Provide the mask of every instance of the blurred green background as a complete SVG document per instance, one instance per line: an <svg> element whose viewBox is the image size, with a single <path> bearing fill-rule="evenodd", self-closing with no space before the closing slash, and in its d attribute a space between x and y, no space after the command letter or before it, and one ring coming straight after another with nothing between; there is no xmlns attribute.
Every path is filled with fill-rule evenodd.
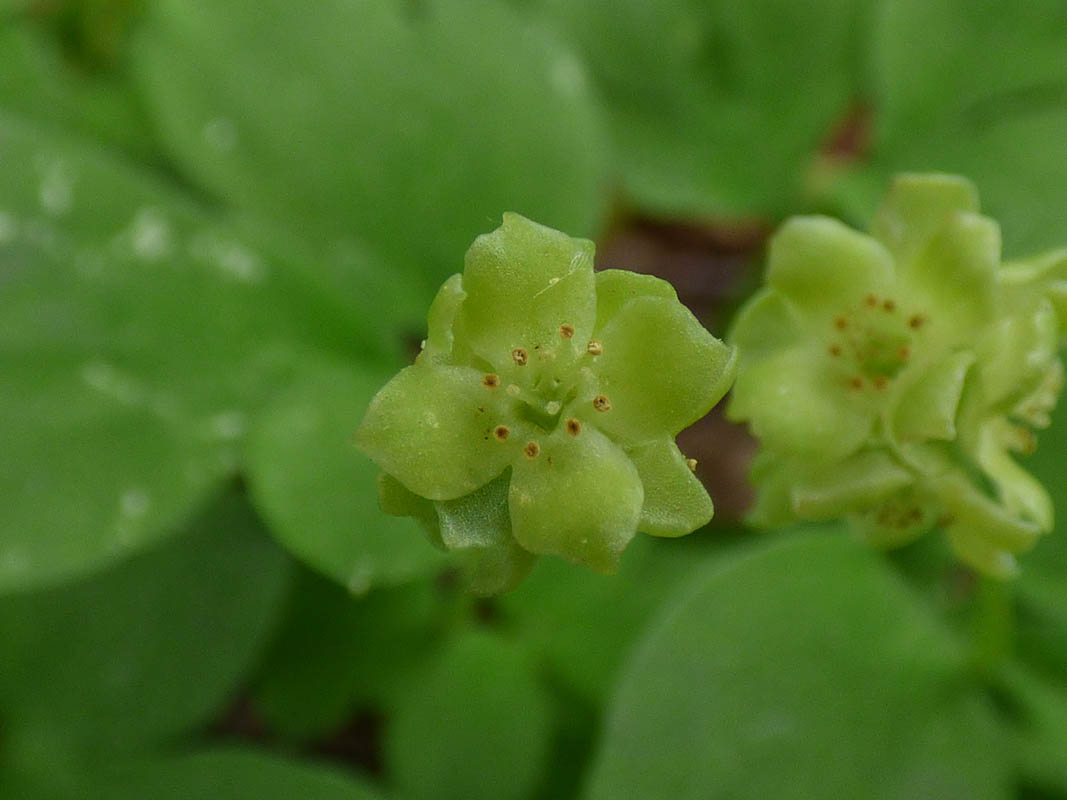
<svg viewBox="0 0 1067 800"><path fill-rule="evenodd" d="M674 281L683 300L718 334L758 279L765 236L789 213L828 212L862 227L891 174L902 169L963 172L977 182L986 212L1001 221L1008 258L1067 243L1067 2L988 0L318 0L0 0L0 798L349 798L537 800L552 798L1067 798L1067 526L1040 542L1013 586L989 587L955 565L936 536L889 556L867 551L837 529L754 535L741 527L750 441L715 415L682 436L719 508L714 525L682 541L635 540L614 578L545 558L518 591L487 601L464 596L449 563L406 521L377 511L373 467L349 443L371 394L415 352L433 290L461 265L465 247L508 209L598 243L598 264L657 273ZM1067 515L1067 408L1030 462Z"/></svg>

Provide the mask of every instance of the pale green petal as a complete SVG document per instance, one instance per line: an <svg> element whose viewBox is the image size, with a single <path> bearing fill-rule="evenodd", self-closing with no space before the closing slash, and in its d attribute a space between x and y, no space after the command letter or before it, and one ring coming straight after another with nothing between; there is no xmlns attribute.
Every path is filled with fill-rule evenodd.
<svg viewBox="0 0 1067 800"><path fill-rule="evenodd" d="M950 527L956 531L954 539L967 539L979 541L981 545L974 545L978 549L987 548L991 551L1006 551L1010 553L1018 553L1031 548L1041 534L1041 527L1035 523L1020 518L1009 513L1005 507L981 493L961 473L951 472L932 480L938 496L951 520Z"/></svg>
<svg viewBox="0 0 1067 800"><path fill-rule="evenodd" d="M685 458L673 440L665 437L630 449L628 453L636 468L643 486L644 498L638 529L642 532L657 536L674 537L685 535L707 524L713 516L713 504L706 490L689 467Z"/></svg>
<svg viewBox="0 0 1067 800"><path fill-rule="evenodd" d="M775 289L763 288L747 301L735 316L727 340L738 347L741 363L751 363L772 354L792 347L802 340L804 333L794 307Z"/></svg>
<svg viewBox="0 0 1067 800"><path fill-rule="evenodd" d="M445 281L439 290L428 312L428 332L419 358L435 363L451 363L454 340L453 324L456 316L466 296L462 283L462 274L455 274Z"/></svg>
<svg viewBox="0 0 1067 800"><path fill-rule="evenodd" d="M706 414L728 390L734 378L736 349L727 346L704 329L688 309L676 301L657 297L643 297L628 302L600 334L603 352L594 366L600 380L600 391L610 400L611 410L596 415L595 424L622 442L637 443L667 435L671 437Z"/></svg>
<svg viewBox="0 0 1067 800"><path fill-rule="evenodd" d="M791 492L793 510L801 518L814 521L835 519L851 511L862 510L884 500L913 482L915 476L884 451L877 450L858 453L827 468L820 469L813 473L799 476Z"/></svg>
<svg viewBox="0 0 1067 800"><path fill-rule="evenodd" d="M952 341L968 342L991 321L995 312L995 279L1000 257L1000 231L995 221L975 214L959 213L951 217L931 238L913 260L900 268L901 283L906 287L910 304L925 315L931 328L940 331Z"/></svg>
<svg viewBox="0 0 1067 800"><path fill-rule="evenodd" d="M1057 403L1065 383L1064 367L1061 361L1057 358L1050 365L1040 381L1029 394L1022 398L1010 411L1010 415L1037 428L1047 427L1051 422L1051 413Z"/></svg>
<svg viewBox="0 0 1067 800"><path fill-rule="evenodd" d="M795 465L764 449L759 451L753 459L749 475L750 482L757 488L756 500L744 518L748 524L758 528L780 528L799 522L792 506L791 490L795 475Z"/></svg>
<svg viewBox="0 0 1067 800"><path fill-rule="evenodd" d="M957 436L956 421L960 400L967 377L976 356L970 351L960 351L936 363L905 390L897 401L891 420L893 435L898 441L953 440Z"/></svg>
<svg viewBox="0 0 1067 800"><path fill-rule="evenodd" d="M466 254L463 286L467 296L457 319L457 334L477 353L499 369L509 363L512 350L521 347L531 351L536 347L554 348L560 341L560 326L573 326L577 341L587 341L591 335L596 313L593 267L594 244L590 241L573 238L512 213L505 213L501 227L476 239Z"/></svg>
<svg viewBox="0 0 1067 800"><path fill-rule="evenodd" d="M865 511L846 515L851 528L871 545L887 549L902 546L918 538L929 531L936 525L941 513L941 506L931 494L920 484L913 484L888 497L880 503Z"/></svg>
<svg viewBox="0 0 1067 800"><path fill-rule="evenodd" d="M779 291L794 304L801 313L816 320L828 319L859 307L868 294L883 295L893 286L894 268L891 256L878 241L831 218L810 216L792 218L783 224L770 241L766 283Z"/></svg>
<svg viewBox="0 0 1067 800"><path fill-rule="evenodd" d="M442 541L448 549L461 551L460 560L468 590L478 595L494 595L512 588L522 580L533 566L536 557L519 546L512 535L508 499L511 470L506 470L503 474L475 492L453 500L439 501L434 504L439 518Z"/></svg>
<svg viewBox="0 0 1067 800"><path fill-rule="evenodd" d="M998 547L966 524L953 524L947 530L947 536L954 552L961 561L984 575L1004 580L1016 577L1020 572L1016 559L1011 551Z"/></svg>
<svg viewBox="0 0 1067 800"><path fill-rule="evenodd" d="M450 499L470 493L501 473L516 453L515 442L497 442L492 435L493 427L502 419L494 404L500 401L482 383L482 373L463 367L433 367L417 364L401 371L374 397L357 432L357 444L376 463L414 493L435 500Z"/></svg>
<svg viewBox="0 0 1067 800"><path fill-rule="evenodd" d="M727 416L736 421L748 421L753 434L759 438L765 448L823 462L832 462L853 453L868 439L875 417L862 397L858 397L841 376L830 370L823 354L796 347L745 368L739 376L727 407Z"/></svg>
<svg viewBox="0 0 1067 800"><path fill-rule="evenodd" d="M621 448L590 426L586 426L575 437L560 430L540 442L540 453L534 458L521 458L514 464L509 500L513 534L523 548L537 554L555 554L605 573L615 572L624 549L636 532L643 501L642 484L634 464Z"/></svg>
<svg viewBox="0 0 1067 800"><path fill-rule="evenodd" d="M898 259L906 261L915 256L950 217L958 212L976 213L979 209L978 192L971 182L959 176L933 173L899 175L894 179L887 196L876 213L871 232L891 250Z"/></svg>
<svg viewBox="0 0 1067 800"><path fill-rule="evenodd" d="M597 311L595 333L600 331L618 312L621 307L631 300L638 297L651 296L677 300L677 295L672 285L666 281L654 276L625 270L607 269L596 273L595 281L597 300Z"/></svg>
<svg viewBox="0 0 1067 800"><path fill-rule="evenodd" d="M1018 399L1032 392L1046 376L1057 355L1059 335L1058 321L1049 300L1041 300L1030 313L1021 313L1003 317L989 328L978 349L979 367L985 404L995 406L1010 398Z"/></svg>
<svg viewBox="0 0 1067 800"><path fill-rule="evenodd" d="M422 526L435 546L445 549L441 537L437 514L433 502L410 491L391 475L383 472L379 474L377 483L379 504L383 512L393 516L412 517Z"/></svg>
<svg viewBox="0 0 1067 800"><path fill-rule="evenodd" d="M993 418L984 425L980 434L977 457L978 463L995 484L1002 502L1010 515L1032 522L1044 533L1053 529L1053 507L1051 499L1042 484L1014 460L1008 452L1008 448L1027 450L1033 447L1033 435L1026 429L1013 425L1003 418Z"/></svg>

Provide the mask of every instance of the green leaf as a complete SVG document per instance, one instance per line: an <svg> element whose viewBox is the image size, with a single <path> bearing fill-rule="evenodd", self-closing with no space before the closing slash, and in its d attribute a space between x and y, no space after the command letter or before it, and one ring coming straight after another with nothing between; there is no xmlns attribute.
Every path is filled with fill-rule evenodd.
<svg viewBox="0 0 1067 800"><path fill-rule="evenodd" d="M634 642L673 587L708 560L708 537L701 534L671 542L640 535L629 544L617 574L605 576L577 570L558 559L541 559L528 578L518 588L499 599L504 618L514 624L521 637L533 647L553 677L599 707L610 694L621 667Z"/></svg>
<svg viewBox="0 0 1067 800"><path fill-rule="evenodd" d="M458 639L433 662L399 700L385 737L386 758L399 797L440 800L521 800L529 795L546 765L551 724L549 699L537 680L532 659L523 648L489 633L469 633Z"/></svg>
<svg viewBox="0 0 1067 800"><path fill-rule="evenodd" d="M736 351L710 334L684 305L673 299L646 296L637 298L624 305L600 333L603 350L596 367L600 380L600 389L610 400L612 408L595 419L597 426L628 444L636 444L666 435L673 436L707 414L732 385L737 369Z"/></svg>
<svg viewBox="0 0 1067 800"><path fill-rule="evenodd" d="M1067 693L1064 688L1044 680L1038 675L1016 664L1010 664L1003 671L1004 687L1021 708L1017 747L1019 766L1025 784L1054 790L1061 795L1067 792L1067 767L1062 756L1067 750Z"/></svg>
<svg viewBox="0 0 1067 800"><path fill-rule="evenodd" d="M537 554L555 554L605 573L614 572L624 549L636 532L643 500L643 489L635 466L620 447L591 426L586 426L576 437L560 428L541 443L539 456L518 460L513 467L509 501L514 537L524 549Z"/></svg>
<svg viewBox="0 0 1067 800"><path fill-rule="evenodd" d="M185 800L196 797L217 800L291 800L298 797L319 800L380 800L383 796L366 781L338 769L276 756L246 748L227 747L168 756L157 756L100 763L82 773L69 776L69 784L56 792L51 800L134 800L150 797L160 800Z"/></svg>
<svg viewBox="0 0 1067 800"><path fill-rule="evenodd" d="M424 292L455 270L459 253L504 210L514 210L560 229L588 235L596 231L602 213L606 142L596 104L574 57L542 29L532 27L506 5L486 0L376 3L327 2L312 14L283 0L232 0L194 3L168 0L152 3L133 43L132 66L166 147L190 178L228 202L325 241L354 236L366 239L400 268L426 277Z"/></svg>
<svg viewBox="0 0 1067 800"><path fill-rule="evenodd" d="M284 737L303 741L320 738L340 728L355 709L362 707L390 708L394 698L408 689L416 671L439 645L445 606L432 582L417 582L398 587L377 588L358 598L336 583L309 570L300 570L281 624L251 686L256 709L262 712L272 731Z"/></svg>
<svg viewBox="0 0 1067 800"><path fill-rule="evenodd" d="M0 434L0 450L7 454L0 469L0 591L53 583L119 559L165 534L223 477L235 471L249 412L285 379L301 352L313 346L381 357L380 336L365 335L368 314L339 314L338 306L304 268L274 257L251 237L217 221L150 174L108 156L86 142L67 138L0 114L0 151L5 155L0 187L0 373L0 407L9 423Z"/></svg>
<svg viewBox="0 0 1067 800"><path fill-rule="evenodd" d="M726 565L707 565L674 599L636 649L611 704L602 745L584 796L592 800L622 796L687 798L728 797L1008 798L1012 796L1010 752L977 688L968 681L963 653L911 594L866 547L837 532L787 538Z"/></svg>
<svg viewBox="0 0 1067 800"><path fill-rule="evenodd" d="M359 594L380 583L398 583L426 573L441 563L441 555L426 545L415 524L405 518L383 515L378 509L377 468L352 445L352 433L381 377L341 363L310 360L300 367L289 389L279 395L252 423L246 454L252 496L279 541L303 561ZM476 382L476 390L487 391Z"/></svg>
<svg viewBox="0 0 1067 800"><path fill-rule="evenodd" d="M543 4L554 21L578 42L608 106L625 190L641 205L660 214L729 216L782 213L797 199L812 154L857 93L860 40L854 33L865 25L869 4L832 0L794 5L761 0L744 4L671 0L651 4L637 0L597 0L577 3L566 0L547 0ZM753 156L752 143L759 142L759 156Z"/></svg>
<svg viewBox="0 0 1067 800"><path fill-rule="evenodd" d="M182 535L85 581L60 588L5 597L0 602L0 711L5 721L5 739L15 752L57 754L72 751L90 753L139 750L205 722L243 677L267 641L287 588L290 562L270 540L244 498L232 491L205 508Z"/></svg>
<svg viewBox="0 0 1067 800"><path fill-rule="evenodd" d="M644 490L644 497L638 529L642 532L658 536L674 537L688 534L707 524L713 516L713 505L710 497L673 440L662 438L628 450L628 454L637 470Z"/></svg>

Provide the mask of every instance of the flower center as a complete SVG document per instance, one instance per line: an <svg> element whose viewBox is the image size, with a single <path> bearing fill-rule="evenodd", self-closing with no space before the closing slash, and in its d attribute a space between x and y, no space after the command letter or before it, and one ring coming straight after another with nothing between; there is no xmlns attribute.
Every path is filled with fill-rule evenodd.
<svg viewBox="0 0 1067 800"><path fill-rule="evenodd" d="M828 353L840 366L850 387L857 389L871 387L883 391L911 359L915 337L927 325L927 316L919 313L904 313L893 298L868 294L859 307L837 316L832 320L828 348Z"/></svg>

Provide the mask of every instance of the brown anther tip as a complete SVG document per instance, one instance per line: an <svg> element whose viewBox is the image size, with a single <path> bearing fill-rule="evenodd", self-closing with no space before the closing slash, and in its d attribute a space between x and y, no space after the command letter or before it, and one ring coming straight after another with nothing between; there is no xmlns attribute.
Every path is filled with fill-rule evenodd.
<svg viewBox="0 0 1067 800"><path fill-rule="evenodd" d="M863 386L863 382L861 378L857 376L858 377L853 377L850 381L850 386L855 389L861 389Z"/></svg>
<svg viewBox="0 0 1067 800"><path fill-rule="evenodd" d="M482 385L489 389L497 388L500 384L500 379L498 375L494 373L488 373L482 376Z"/></svg>
<svg viewBox="0 0 1067 800"><path fill-rule="evenodd" d="M874 378L873 383L874 388L878 390L884 390L888 384L888 379L884 376L880 375Z"/></svg>
<svg viewBox="0 0 1067 800"><path fill-rule="evenodd" d="M562 338L567 339L571 339L575 333L575 329L572 325L568 324L562 324L559 328L559 334Z"/></svg>
<svg viewBox="0 0 1067 800"><path fill-rule="evenodd" d="M566 430L570 435L575 436L580 435L582 427L580 421L575 418L569 418L565 423Z"/></svg>
<svg viewBox="0 0 1067 800"><path fill-rule="evenodd" d="M911 317L908 322L909 327L916 330L920 328L924 325L926 320L924 316L920 314L916 314Z"/></svg>
<svg viewBox="0 0 1067 800"><path fill-rule="evenodd" d="M887 299L882 303L882 308L887 312L892 312L896 310L896 303L891 299Z"/></svg>
<svg viewBox="0 0 1067 800"><path fill-rule="evenodd" d="M878 303L878 298L872 293L866 296L864 300L865 304L869 307L875 307Z"/></svg>
<svg viewBox="0 0 1067 800"><path fill-rule="evenodd" d="M831 356L837 357L841 355L842 351L840 346L836 344L829 346L828 351Z"/></svg>
<svg viewBox="0 0 1067 800"><path fill-rule="evenodd" d="M594 409L601 412L608 412L611 408L611 400L605 395L602 394L595 397L592 402Z"/></svg>
<svg viewBox="0 0 1067 800"><path fill-rule="evenodd" d="M526 365L528 361L528 354L526 350L520 346L511 351L511 356L516 365L522 366Z"/></svg>
<svg viewBox="0 0 1067 800"><path fill-rule="evenodd" d="M839 330L845 330L848 326L848 320L843 316L839 316L834 319L834 327Z"/></svg>
<svg viewBox="0 0 1067 800"><path fill-rule="evenodd" d="M510 429L504 425L498 425L493 430L493 435L496 440L501 442L506 441L510 434Z"/></svg>
<svg viewBox="0 0 1067 800"><path fill-rule="evenodd" d="M686 461L686 465L690 471L695 473L698 463L697 459L693 458L687 458Z"/></svg>
<svg viewBox="0 0 1067 800"><path fill-rule="evenodd" d="M540 445L535 441L529 441L523 451L526 457L531 460L537 458L540 453Z"/></svg>
<svg viewBox="0 0 1067 800"><path fill-rule="evenodd" d="M591 340L587 346L587 351L590 355L597 356L601 355L603 351L602 343L596 340Z"/></svg>
<svg viewBox="0 0 1067 800"><path fill-rule="evenodd" d="M905 360L910 359L910 348L906 346L903 346L898 349L897 354L900 359Z"/></svg>

